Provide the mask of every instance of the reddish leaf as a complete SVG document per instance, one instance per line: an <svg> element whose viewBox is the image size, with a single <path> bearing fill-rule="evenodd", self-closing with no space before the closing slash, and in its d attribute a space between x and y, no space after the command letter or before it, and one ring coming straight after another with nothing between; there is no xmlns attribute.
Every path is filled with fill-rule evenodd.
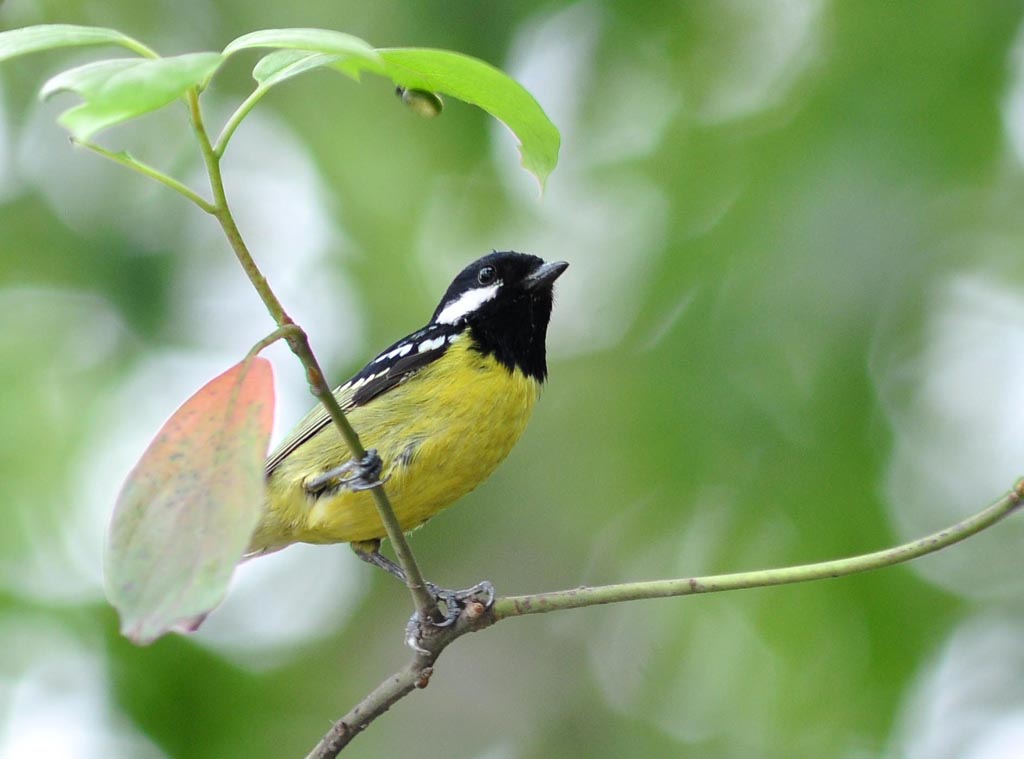
<svg viewBox="0 0 1024 759"><path fill-rule="evenodd" d="M265 359L257 358L237 364L199 390L168 419L125 482L115 507L105 557L108 598L121 615L121 632L137 644L146 644L177 627L188 627L217 605L223 597L234 568L244 552L263 508L264 492L263 468L272 423L274 400L271 366Z"/></svg>

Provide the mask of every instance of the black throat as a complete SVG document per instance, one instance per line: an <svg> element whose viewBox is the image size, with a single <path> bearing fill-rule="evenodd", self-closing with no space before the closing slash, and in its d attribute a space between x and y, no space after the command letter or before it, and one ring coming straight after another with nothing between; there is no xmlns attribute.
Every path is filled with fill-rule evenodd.
<svg viewBox="0 0 1024 759"><path fill-rule="evenodd" d="M547 377L546 354L546 333L552 310L552 291L548 290L523 295L499 310L468 322L475 348L486 355L493 355L497 361L511 372L517 369L542 383Z"/></svg>

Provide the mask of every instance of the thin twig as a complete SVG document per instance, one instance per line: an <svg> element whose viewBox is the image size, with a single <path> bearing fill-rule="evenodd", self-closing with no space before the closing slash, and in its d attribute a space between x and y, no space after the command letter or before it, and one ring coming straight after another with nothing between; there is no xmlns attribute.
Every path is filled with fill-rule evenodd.
<svg viewBox="0 0 1024 759"><path fill-rule="evenodd" d="M325 407L354 458L358 460L366 457L366 451L338 403L310 346L306 333L298 327L287 313L249 252L228 204L218 157L215 153L203 121L197 89L189 91L188 101L193 129L198 139L210 179L214 200L211 213L219 222L241 266L279 327L295 327L286 338L293 353L299 358L306 370L307 380L313 394ZM371 489L381 521L407 579L407 585L420 618L441 621L442 617L434 599L428 591L423 577L384 489L383 484Z"/></svg>
<svg viewBox="0 0 1024 759"><path fill-rule="evenodd" d="M1001 499L984 510L954 525L927 536L889 549L842 559L788 567L690 578L637 582L595 587L584 587L537 594L501 598L495 603L494 614L498 620L509 617L625 601L639 600L789 584L844 576L903 563L959 542L996 523L1019 507L1024 496L1024 478Z"/></svg>
<svg viewBox="0 0 1024 759"><path fill-rule="evenodd" d="M330 729L306 759L333 759L357 735L398 701L428 679L438 656L447 646L466 633L482 629L504 619L531 614L618 602L787 584L827 578L833 578L895 565L932 553L961 541L997 523L1018 509L1024 501L1024 478L1006 494L986 509L949 527L927 536L889 549L847 558L783 568L689 578L570 589L546 593L500 598L489 610L483 610L481 604L470 604L450 631L442 630L424 644L429 654L418 654L404 667L385 680Z"/></svg>
<svg viewBox="0 0 1024 759"><path fill-rule="evenodd" d="M494 615L481 602L473 601L468 604L454 624L447 628L439 627L428 628L426 636L419 641L423 650L415 655L405 666L386 679L364 698L348 713L335 723L305 759L329 759L334 757L373 721L398 701L415 690L427 687L436 661L445 648L457 639L468 633L481 630L495 623Z"/></svg>
<svg viewBox="0 0 1024 759"><path fill-rule="evenodd" d="M295 324L286 324L279 327L262 339L257 342L250 350L247 355L247 359L251 359L257 355L263 350L275 342L281 339L289 340L294 338L303 331Z"/></svg>

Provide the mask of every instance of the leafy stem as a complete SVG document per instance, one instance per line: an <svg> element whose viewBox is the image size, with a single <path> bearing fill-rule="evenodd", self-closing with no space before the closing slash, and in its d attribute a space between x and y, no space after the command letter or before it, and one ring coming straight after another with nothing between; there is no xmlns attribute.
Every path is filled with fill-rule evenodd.
<svg viewBox="0 0 1024 759"><path fill-rule="evenodd" d="M253 91L238 107L227 120L213 148L213 155L219 160L223 155L230 140L242 121L269 90L269 88L259 84Z"/></svg>
<svg viewBox="0 0 1024 759"><path fill-rule="evenodd" d="M195 204L204 211L213 215L216 211L215 206L186 185L178 180L135 158L125 151L117 152L111 151L89 141L78 140L72 137L72 142L116 163L162 184L183 196Z"/></svg>
<svg viewBox="0 0 1024 759"><path fill-rule="evenodd" d="M356 432L348 421L332 391L318 362L310 347L307 334L298 327L287 313L249 252L228 204L220 167L220 159L209 138L200 107L198 90L194 88L187 95L192 126L198 140L210 180L214 201L212 205L200 206L217 219L237 259L280 329L291 328L283 336L306 370L307 381L314 396L323 404L354 458L361 459L367 454ZM428 591L425 581L382 485L372 489L374 500L389 540L406 575L408 587L420 618L440 620L440 614L435 601Z"/></svg>

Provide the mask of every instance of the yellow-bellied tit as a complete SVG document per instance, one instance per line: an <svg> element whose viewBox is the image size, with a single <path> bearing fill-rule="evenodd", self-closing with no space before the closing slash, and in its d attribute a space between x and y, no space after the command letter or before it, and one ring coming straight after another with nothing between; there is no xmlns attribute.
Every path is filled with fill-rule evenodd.
<svg viewBox="0 0 1024 759"><path fill-rule="evenodd" d="M545 339L553 302L553 283L569 266L564 262L546 263L534 255L496 251L470 264L454 278L427 325L388 347L334 393L366 448L376 449L381 477L403 531L413 530L483 482L507 455L525 428L547 373ZM265 462L268 494L265 511L250 543L250 553L271 552L292 543L351 543L361 557L400 576L402 571L377 552L385 532L364 477L352 474L359 468L325 410L316 407Z"/></svg>

